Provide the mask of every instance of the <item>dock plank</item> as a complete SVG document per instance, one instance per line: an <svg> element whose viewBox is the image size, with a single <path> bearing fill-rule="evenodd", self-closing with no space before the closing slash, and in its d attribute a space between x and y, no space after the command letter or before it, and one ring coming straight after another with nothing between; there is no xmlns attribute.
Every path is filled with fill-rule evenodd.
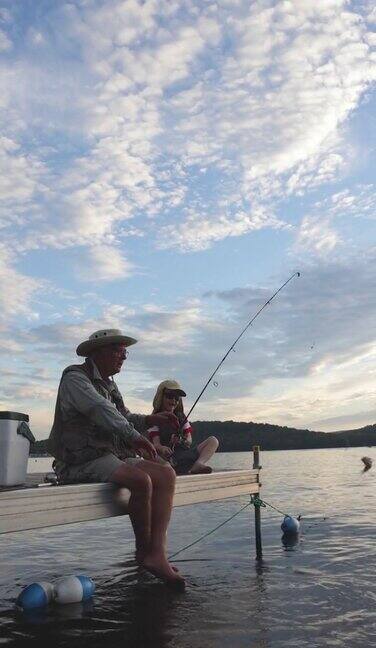
<svg viewBox="0 0 376 648"><path fill-rule="evenodd" d="M99 519L127 514L127 505L130 494L127 489L118 489L111 484L95 483L58 486L48 485L0 491L0 533L7 533ZM240 495L259 493L259 469L216 471L208 475L186 475L177 477L174 506L181 506L235 497ZM37 480L44 476L38 475Z"/></svg>

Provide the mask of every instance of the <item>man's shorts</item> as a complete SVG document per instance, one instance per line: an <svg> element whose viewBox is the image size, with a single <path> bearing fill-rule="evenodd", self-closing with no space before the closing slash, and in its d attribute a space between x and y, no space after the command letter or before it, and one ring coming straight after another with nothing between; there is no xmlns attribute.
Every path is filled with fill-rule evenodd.
<svg viewBox="0 0 376 648"><path fill-rule="evenodd" d="M132 457L122 460L111 453L85 463L77 465L72 465L66 464L60 461L56 461L54 468L60 483L68 484L94 482L109 482L111 476L118 467L126 465L133 466L144 460L140 457Z"/></svg>

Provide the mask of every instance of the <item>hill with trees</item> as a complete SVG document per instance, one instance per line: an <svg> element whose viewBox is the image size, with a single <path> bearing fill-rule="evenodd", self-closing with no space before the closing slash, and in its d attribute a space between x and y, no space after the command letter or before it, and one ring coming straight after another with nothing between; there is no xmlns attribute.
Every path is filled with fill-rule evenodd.
<svg viewBox="0 0 376 648"><path fill-rule="evenodd" d="M364 446L371 446L376 445L376 423L357 429L334 432L317 432L306 429L300 429L284 426L272 425L267 423L237 422L231 421L197 421L193 423L195 444L199 443L208 437L213 435L217 437L220 443L219 452L249 451L253 445L260 445L263 450L278 450L324 448ZM36 456L48 455L46 447L46 439L33 443L29 453Z"/></svg>
<svg viewBox="0 0 376 648"><path fill-rule="evenodd" d="M263 423L224 421L198 421L193 424L195 431L195 442L197 443L212 435L218 437L220 444L220 452L249 451L253 445L260 445L263 450L305 449L359 446L371 446L376 445L376 424L369 425L358 429L334 432L318 432L305 429L300 429Z"/></svg>

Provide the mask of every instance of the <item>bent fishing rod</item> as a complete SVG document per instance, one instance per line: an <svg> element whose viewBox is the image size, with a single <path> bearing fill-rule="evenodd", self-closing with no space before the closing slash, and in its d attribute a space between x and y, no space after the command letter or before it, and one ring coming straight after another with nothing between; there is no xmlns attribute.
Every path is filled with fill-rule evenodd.
<svg viewBox="0 0 376 648"><path fill-rule="evenodd" d="M229 348L205 384L203 388L190 409L187 415L184 416L184 419L179 428L179 434L181 431L183 426L189 418L190 415L204 393L217 372L236 345L237 343L247 330L261 313L283 289L292 279L296 277L300 277L301 272L296 272L290 276L288 280L283 283L279 288L263 305L251 319L244 328Z"/></svg>

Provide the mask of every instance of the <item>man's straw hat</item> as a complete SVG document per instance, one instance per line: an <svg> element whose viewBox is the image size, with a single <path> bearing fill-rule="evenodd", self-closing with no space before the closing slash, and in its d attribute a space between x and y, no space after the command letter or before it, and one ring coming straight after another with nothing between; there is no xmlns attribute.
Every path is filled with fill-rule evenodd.
<svg viewBox="0 0 376 648"><path fill-rule="evenodd" d="M99 330L95 332L86 340L79 344L76 350L77 355L80 356L87 357L94 350L98 348L114 344L121 344L129 347L137 342L137 340L131 337L125 335L118 329L106 329L102 330Z"/></svg>

